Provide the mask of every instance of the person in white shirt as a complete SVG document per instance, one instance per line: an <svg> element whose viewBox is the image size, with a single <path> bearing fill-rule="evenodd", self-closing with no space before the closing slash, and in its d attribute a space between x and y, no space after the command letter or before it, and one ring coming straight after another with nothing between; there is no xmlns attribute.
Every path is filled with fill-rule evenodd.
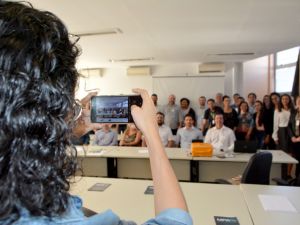
<svg viewBox="0 0 300 225"><path fill-rule="evenodd" d="M291 144L291 140L288 135L288 125L291 113L295 110L290 95L286 94L283 94L282 96L281 94L279 106L274 112L274 117L273 132L272 137L274 140L276 144L278 149L282 150L291 155L291 151L292 149ZM287 179L291 178L292 167L292 163L288 165L287 173L281 175L283 176L283 177Z"/></svg>
<svg viewBox="0 0 300 225"><path fill-rule="evenodd" d="M289 152L289 140L287 130L289 120L291 112L294 108L291 98L288 94L284 94L280 97L280 101L278 109L275 110L274 115L273 133L272 136L278 148L286 152Z"/></svg>
<svg viewBox="0 0 300 225"><path fill-rule="evenodd" d="M177 130L180 124L179 123L179 111L180 107L176 104L175 105L176 99L175 95L171 94L168 98L168 104L163 107L163 112L165 116L165 124L171 128L173 135L176 135Z"/></svg>
<svg viewBox="0 0 300 225"><path fill-rule="evenodd" d="M204 142L212 145L214 150L214 154L218 154L224 152L225 154L233 151L234 143L236 139L233 130L223 125L224 121L223 116L224 115L220 113L215 115L215 127L210 128L206 134Z"/></svg>
<svg viewBox="0 0 300 225"><path fill-rule="evenodd" d="M162 106L158 104L158 98L157 94L153 93L151 96L151 98L153 102L157 112L161 112L162 110Z"/></svg>
<svg viewBox="0 0 300 225"><path fill-rule="evenodd" d="M174 138L171 130L170 127L166 126L164 123L164 114L160 112L157 112L156 114L156 118L158 126L159 134L162 142L165 147L173 147L174 145ZM147 147L147 144L144 138L143 137L142 145L143 147Z"/></svg>
<svg viewBox="0 0 300 225"><path fill-rule="evenodd" d="M223 94L221 93L217 93L215 97L215 106L217 106L223 109Z"/></svg>
<svg viewBox="0 0 300 225"><path fill-rule="evenodd" d="M207 109L206 104L206 98L205 96L201 96L200 98L199 96L198 103L199 101L199 106L196 111L197 121L197 128L201 130L202 126L202 121L204 117L205 110Z"/></svg>
<svg viewBox="0 0 300 225"><path fill-rule="evenodd" d="M188 114L184 117L184 119L185 127L178 129L176 137L176 145L179 147L186 149L190 149L190 146L193 140L202 140L203 138L202 132L198 129L193 126L194 122L192 116Z"/></svg>

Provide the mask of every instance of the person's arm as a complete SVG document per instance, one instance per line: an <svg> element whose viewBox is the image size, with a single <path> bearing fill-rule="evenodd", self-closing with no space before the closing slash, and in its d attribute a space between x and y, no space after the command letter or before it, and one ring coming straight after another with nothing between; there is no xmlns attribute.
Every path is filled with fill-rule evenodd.
<svg viewBox="0 0 300 225"><path fill-rule="evenodd" d="M297 139L294 133L293 124L294 122L295 124L295 119L294 121L295 116L292 112L289 119L288 127L287 128L287 132L290 139L293 143L297 142Z"/></svg>
<svg viewBox="0 0 300 225"><path fill-rule="evenodd" d="M112 142L108 145L113 146L117 146L118 144L118 136L117 132L113 131L112 130L113 137Z"/></svg>
<svg viewBox="0 0 300 225"><path fill-rule="evenodd" d="M181 129L178 129L177 132L175 139L175 145L176 147L180 147L181 137L180 132L181 134Z"/></svg>
<svg viewBox="0 0 300 225"><path fill-rule="evenodd" d="M198 133L198 135L197 139L203 140L203 133L197 129Z"/></svg>
<svg viewBox="0 0 300 225"><path fill-rule="evenodd" d="M98 145L98 136L96 131L95 135L93 145Z"/></svg>
<svg viewBox="0 0 300 225"><path fill-rule="evenodd" d="M253 127L250 127L247 132L246 136L245 137L246 140L250 140L251 139L251 135L253 130Z"/></svg>
<svg viewBox="0 0 300 225"><path fill-rule="evenodd" d="M98 92L96 91L94 92L89 92L88 95L87 95L83 98L80 100L81 105L82 103L83 108L85 108L89 109L89 107L90 101L93 96L96 96Z"/></svg>
<svg viewBox="0 0 300 225"><path fill-rule="evenodd" d="M209 114L209 109L206 109L204 113L204 118L202 119L202 123L201 128L202 134L204 132L208 124Z"/></svg>
<svg viewBox="0 0 300 225"><path fill-rule="evenodd" d="M167 147L172 148L174 145L174 141L173 140L169 140L167 146Z"/></svg>
<svg viewBox="0 0 300 225"><path fill-rule="evenodd" d="M208 122L208 120L206 119L202 119L201 131L203 132L207 126Z"/></svg>
<svg viewBox="0 0 300 225"><path fill-rule="evenodd" d="M121 139L119 145L120 146L125 146L125 140L124 140L127 132L125 129L125 131L121 137Z"/></svg>
<svg viewBox="0 0 300 225"><path fill-rule="evenodd" d="M72 133L75 137L79 138L90 131L94 129L99 129L101 126L101 124L93 123L91 123L90 117L90 113L89 104L92 97L97 95L97 92L91 92L83 98L80 102L83 108L82 113L82 114L76 122L76 126L73 128Z"/></svg>
<svg viewBox="0 0 300 225"><path fill-rule="evenodd" d="M235 140L236 142L236 138L234 132L232 132L234 131L230 132L229 145L230 149L231 147L233 151Z"/></svg>
<svg viewBox="0 0 300 225"><path fill-rule="evenodd" d="M273 132L272 137L274 140L277 145L278 143L278 137L279 121L279 112L276 110L275 109L274 115L274 119Z"/></svg>
<svg viewBox="0 0 300 225"><path fill-rule="evenodd" d="M204 143L210 143L211 144L212 143L211 136L211 129L208 129L208 130L204 139Z"/></svg>
<svg viewBox="0 0 300 225"><path fill-rule="evenodd" d="M135 105L131 107L131 111L135 122L137 126L143 133L146 139L149 151L150 165L153 179L154 189L155 212L158 214L163 211L167 209L174 208L178 208L187 211L187 206L182 192L176 177L174 173L171 165L166 154L158 132L158 126L155 117L155 108L153 103L150 97L146 91L142 89L134 89L133 91L138 94L140 94L143 99L143 103L142 107L135 106Z"/></svg>
<svg viewBox="0 0 300 225"><path fill-rule="evenodd" d="M235 132L237 128L239 123L238 114L235 110L234 108L233 110L234 124L233 132L234 130Z"/></svg>
<svg viewBox="0 0 300 225"><path fill-rule="evenodd" d="M190 108L189 112L187 113L191 115L194 121L194 124L193 124L196 128L197 126L197 117L194 109L192 108Z"/></svg>
<svg viewBox="0 0 300 225"><path fill-rule="evenodd" d="M168 126L168 142L167 147L174 147L175 144L174 137L170 128Z"/></svg>
<svg viewBox="0 0 300 225"><path fill-rule="evenodd" d="M249 124L249 128L246 135L245 139L248 140L252 139L251 138L251 136L254 126L254 121L251 115L251 119Z"/></svg>
<svg viewBox="0 0 300 225"><path fill-rule="evenodd" d="M147 147L147 144L144 136L142 136L142 147Z"/></svg>

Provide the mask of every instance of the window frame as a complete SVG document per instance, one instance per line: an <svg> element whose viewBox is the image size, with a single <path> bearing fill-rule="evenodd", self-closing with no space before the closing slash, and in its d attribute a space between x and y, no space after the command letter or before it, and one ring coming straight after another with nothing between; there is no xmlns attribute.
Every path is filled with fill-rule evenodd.
<svg viewBox="0 0 300 225"><path fill-rule="evenodd" d="M281 92L277 91L277 78L276 80L277 74L277 70L281 69L290 68L295 66L296 68L297 64L298 59L297 61L296 59L296 62L292 63L284 64L277 65L277 56L278 52L277 51L274 55L274 66L275 64L274 73L274 87L275 91L279 93L280 94L288 94L290 95L292 91L292 90L288 92ZM300 51L300 46L295 46L297 47L292 47L294 48L298 48L298 51ZM293 80L294 82L295 77L295 73L294 75L294 79ZM292 49L292 48L288 48L290 49L285 49L287 50ZM283 51L285 51L284 49Z"/></svg>

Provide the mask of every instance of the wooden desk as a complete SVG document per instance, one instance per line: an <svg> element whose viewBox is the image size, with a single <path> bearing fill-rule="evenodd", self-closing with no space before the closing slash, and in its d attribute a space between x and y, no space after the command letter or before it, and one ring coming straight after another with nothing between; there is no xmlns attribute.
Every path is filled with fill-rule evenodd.
<svg viewBox="0 0 300 225"><path fill-rule="evenodd" d="M120 179L83 177L75 184L71 188L71 193L80 196L83 200L84 206L97 212L101 212L109 208L119 215L123 219L133 220L139 224L143 223L148 219L154 217L154 204L153 195L145 195L144 192L148 185L152 185L152 181L140 180ZM187 203L195 225L199 225L203 224L208 225L215 225L214 216L232 216L237 217L241 225L253 225L245 202L242 194L238 186L191 183L181 183L181 186L186 198ZM108 183L113 184L103 192L97 192L87 191L88 188L89 188L96 183Z"/></svg>
<svg viewBox="0 0 300 225"><path fill-rule="evenodd" d="M129 178L152 179L150 167L149 156L147 148L139 147L129 147L107 146L86 146L85 151L83 150L78 155L78 159L82 166L83 171L85 176L94 176L105 177L109 176L109 171L116 169L118 170L112 173L117 175L114 177L125 178ZM190 172L191 168L190 164L192 157L188 155L183 149L177 148L166 148L165 150L167 154L171 164L178 179L184 181L190 181ZM105 159L110 159L110 162L109 162Z"/></svg>
<svg viewBox="0 0 300 225"><path fill-rule="evenodd" d="M241 190L243 193L244 197L249 209L252 219L255 225L300 225L300 188L298 187L269 186L261 185L253 185L241 184ZM298 213L292 212L283 212L265 211L260 201L258 196L259 194L270 195L279 195L287 197L288 199L296 209Z"/></svg>
<svg viewBox="0 0 300 225"><path fill-rule="evenodd" d="M230 178L238 175L242 175L243 172L249 160L253 154L249 154L245 153L242 154L236 153L233 158L219 158L215 156L211 157L193 157L193 161L198 161L198 177L199 181L207 181L211 182L219 178ZM265 150L272 153L273 157L270 178L277 177L281 177L282 165L291 164L296 164L299 162L289 155L282 151L278 150Z"/></svg>

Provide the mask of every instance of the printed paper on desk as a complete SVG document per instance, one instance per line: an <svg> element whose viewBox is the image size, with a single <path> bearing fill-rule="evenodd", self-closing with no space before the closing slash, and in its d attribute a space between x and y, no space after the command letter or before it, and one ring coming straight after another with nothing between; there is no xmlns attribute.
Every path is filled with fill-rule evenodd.
<svg viewBox="0 0 300 225"><path fill-rule="evenodd" d="M148 154L148 150L146 149L147 150L142 149L137 151L139 152L137 153L144 154Z"/></svg>
<svg viewBox="0 0 300 225"><path fill-rule="evenodd" d="M93 185L93 186L88 189L88 191L103 191L111 185L112 184L104 183L97 183Z"/></svg>
<svg viewBox="0 0 300 225"><path fill-rule="evenodd" d="M238 221L237 217L230 217L218 216L214 216L214 217L216 224L217 225L240 225L239 221Z"/></svg>
<svg viewBox="0 0 300 225"><path fill-rule="evenodd" d="M297 213L297 211L290 201L285 196L277 195L259 195L259 198L262 205L265 211L276 211L289 212L293 212Z"/></svg>
<svg viewBox="0 0 300 225"><path fill-rule="evenodd" d="M76 148L77 152L84 152L84 147L82 146L77 145Z"/></svg>
<svg viewBox="0 0 300 225"><path fill-rule="evenodd" d="M103 150L92 150L94 151L89 151L89 153L87 154L92 155L99 156L104 154L106 152Z"/></svg>

